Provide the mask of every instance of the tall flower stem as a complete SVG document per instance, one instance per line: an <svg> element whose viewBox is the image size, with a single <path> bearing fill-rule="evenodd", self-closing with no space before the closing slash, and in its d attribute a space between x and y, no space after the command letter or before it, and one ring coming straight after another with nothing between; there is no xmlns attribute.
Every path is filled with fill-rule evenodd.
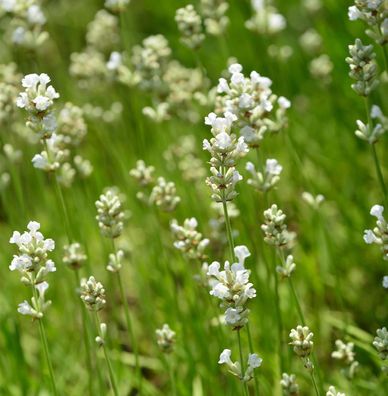
<svg viewBox="0 0 388 396"><path fill-rule="evenodd" d="M247 334L250 353L253 353L253 344L250 330L249 321L246 325ZM255 393L256 396L260 395L259 394L259 383L256 375L254 375Z"/></svg>
<svg viewBox="0 0 388 396"><path fill-rule="evenodd" d="M72 239L71 236L71 229L69 216L66 203L64 197L61 186L60 186L56 172L55 171L53 177L54 175L55 192L60 205L65 225L66 232L68 240L68 243L70 243ZM50 149L48 144L47 139L44 139L44 146L47 153L47 157L50 163L51 159Z"/></svg>
<svg viewBox="0 0 388 396"><path fill-rule="evenodd" d="M122 303L124 307L124 312L126 323L127 328L134 353L135 359L135 369L138 387L139 387L139 393L141 394L142 379L141 378L141 370L140 366L138 349L134 334L133 328L132 321L129 308L127 299L125 293L121 275L119 270L117 273L117 278L119 286L120 296ZM115 255L117 255L117 251L114 239L112 239L112 243Z"/></svg>
<svg viewBox="0 0 388 396"><path fill-rule="evenodd" d="M171 389L171 394L172 396L176 396L177 394L176 390L176 386L174 370L172 362L169 359L169 357L166 357L165 359L167 367L168 367L169 376Z"/></svg>
<svg viewBox="0 0 388 396"><path fill-rule="evenodd" d="M52 364L50 355L49 350L47 338L44 325L43 323L43 319L41 318L42 319L38 319L39 325L39 331L41 340L43 347L45 358L47 365L49 373L51 383L52 391L54 396L58 396L58 392L57 390L53 367ZM32 287L35 300L38 301L38 297L35 286L33 285Z"/></svg>
<svg viewBox="0 0 388 396"><path fill-rule="evenodd" d="M304 314L302 309L295 289L291 278L288 279L289 283L290 289L296 309L298 313L299 319L304 327L306 323ZM315 379L314 372L316 370L319 378L322 383L319 371L317 364L317 360L314 353L312 353L312 358L314 366L314 367L315 368L310 371L310 376L317 396L320 396L320 392ZM279 254L281 258L283 266L285 266L285 259L283 251L279 248ZM323 388L321 383L321 390Z"/></svg>
<svg viewBox="0 0 388 396"><path fill-rule="evenodd" d="M241 372L243 373L245 372L245 368L243 356L241 341L240 329L237 329L237 334L239 350L240 362L241 368ZM243 390L244 395L248 396L249 395L247 386L246 382L242 380Z"/></svg>
<svg viewBox="0 0 388 396"><path fill-rule="evenodd" d="M224 191L223 194L223 202L222 200L225 222L226 230L232 263L236 261L234 250L234 244L230 219L228 214L228 210ZM244 372L242 354L240 331L241 330L237 330L239 346L242 372ZM253 348L252 341L248 325L247 323L247 330L250 352L253 353ZM258 395L258 381L254 372L253 375L255 386L255 394ZM244 382L245 393L249 394L246 383Z"/></svg>
<svg viewBox="0 0 388 396"><path fill-rule="evenodd" d="M388 206L388 203L387 190L382 171L380 163L375 146L375 144L371 144L371 149L376 171L380 186L384 199L385 205ZM373 128L373 124L370 113L368 97L365 97L364 100L365 108L367 116L369 130Z"/></svg>
<svg viewBox="0 0 388 396"><path fill-rule="evenodd" d="M105 359L108 368L109 376L113 392L115 396L119 396L119 394L113 370L109 357L106 345L105 344L105 339L102 343L102 346ZM98 335L99 335L102 340L104 338L102 334L101 333L101 326L100 328L101 323L97 312L95 312L95 318Z"/></svg>
<svg viewBox="0 0 388 396"><path fill-rule="evenodd" d="M88 384L89 394L92 396L93 394L93 381L92 379L94 375L92 365L92 358L87 326L87 322L86 309L84 305L81 300L81 309L82 323L83 337L85 346L86 356L86 366L88 370ZM79 286L80 282L80 278L78 270L74 270L75 276L76 285ZM99 371L97 366L97 371L99 376Z"/></svg>

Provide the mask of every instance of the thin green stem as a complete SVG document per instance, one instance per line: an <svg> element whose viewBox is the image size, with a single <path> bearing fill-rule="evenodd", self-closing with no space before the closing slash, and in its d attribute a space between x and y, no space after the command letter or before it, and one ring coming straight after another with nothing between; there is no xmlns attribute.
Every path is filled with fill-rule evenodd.
<svg viewBox="0 0 388 396"><path fill-rule="evenodd" d="M39 325L39 331L41 340L43 347L45 357L49 373L53 395L56 396L58 395L56 384L53 367L52 364L50 356L49 350L45 328L43 323L43 319L41 318L42 319L38 319ZM38 300L38 295L36 290L35 285L32 285L33 293L36 303Z"/></svg>
<svg viewBox="0 0 388 396"><path fill-rule="evenodd" d="M384 198L385 204L388 208L388 206L387 189L385 183L381 167L376 150L375 145L376 144L372 144L371 147L372 151L372 155L374 160L376 171L380 185Z"/></svg>
<svg viewBox="0 0 388 396"><path fill-rule="evenodd" d="M296 291L294 287L291 277L289 279L289 284L291 292L293 296L294 302L299 316L301 321L302 325L305 326L305 320L303 312L297 296Z"/></svg>
<svg viewBox="0 0 388 396"><path fill-rule="evenodd" d="M372 155L374 162L376 170L377 175L382 192L384 200L386 206L388 206L387 191L381 167L376 150L375 145L376 144L372 144L371 147ZM368 124L369 129L372 130L373 126L373 124L370 113L368 97L365 97L364 100L365 108L367 116Z"/></svg>
<svg viewBox="0 0 388 396"><path fill-rule="evenodd" d="M168 367L169 376L171 389L171 394L172 396L176 396L177 394L176 389L176 385L174 371L173 366L171 360L170 362L167 356L166 358L166 363Z"/></svg>
<svg viewBox="0 0 388 396"><path fill-rule="evenodd" d="M228 213L227 204L225 198L225 192L223 192L223 199L224 197L222 204L223 204L223 208L225 220L226 230L228 241L230 251L230 255L233 263L235 261L234 244L231 226L230 219Z"/></svg>
<svg viewBox="0 0 388 396"><path fill-rule="evenodd" d="M246 325L247 334L248 338L249 349L251 354L254 353L253 344L250 330L249 321ZM259 384L258 379L256 375L255 371L253 371L253 375L255 387L255 395L258 396L259 394Z"/></svg>
<svg viewBox="0 0 388 396"><path fill-rule="evenodd" d="M243 355L241 340L240 329L238 329L237 332L238 343L239 349L240 362L241 368L241 372L243 376L245 371L245 366L244 362ZM241 380L242 382L243 388L243 392L245 395L249 395L247 385L245 381Z"/></svg>
<svg viewBox="0 0 388 396"><path fill-rule="evenodd" d="M115 396L119 396L119 394L113 370L109 357L106 345L105 344L105 339L102 343L102 346L105 359L108 368L109 376L113 392ZM101 332L101 326L100 328L101 323L98 314L98 312L95 312L95 316L97 331L101 339L105 338L102 336Z"/></svg>
<svg viewBox="0 0 388 396"><path fill-rule="evenodd" d="M320 394L315 378L314 374L314 370L313 369L310 373L311 378L315 391L316 395L319 396L320 396Z"/></svg>
<svg viewBox="0 0 388 396"><path fill-rule="evenodd" d="M121 275L119 270L117 273L117 277L119 285L120 295L121 300L124 307L124 311L127 329L129 333L131 345L133 349L135 358L135 369L138 387L139 387L139 393L141 394L142 381L141 370L139 359L138 347L135 339L130 311L127 299L125 293ZM115 256L117 252L116 245L114 239L112 239L112 244Z"/></svg>
<svg viewBox="0 0 388 396"><path fill-rule="evenodd" d="M88 387L90 396L94 395L93 390L93 380L92 380L94 376L92 364L92 358L87 327L87 322L86 309L82 301L80 299L81 305L82 326L86 355L86 364L88 371ZM78 270L74 270L75 275L75 279L77 287L80 285L80 278Z"/></svg>

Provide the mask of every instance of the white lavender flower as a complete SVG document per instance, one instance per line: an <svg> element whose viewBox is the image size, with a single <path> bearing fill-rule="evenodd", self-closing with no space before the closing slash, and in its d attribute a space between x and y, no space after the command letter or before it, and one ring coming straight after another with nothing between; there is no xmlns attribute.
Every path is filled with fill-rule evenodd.
<svg viewBox="0 0 388 396"><path fill-rule="evenodd" d="M18 254L13 256L13 260L8 268L12 271L18 270L21 274L21 279L22 283L30 285L36 285L43 281L49 272L55 272L56 268L54 262L48 258L48 254L54 250L55 246L55 242L51 239L45 239L43 235L39 230L41 225L35 221L30 221L27 226L28 231L21 233L17 231L14 231L9 241L11 244L15 244L18 249Z"/></svg>
<svg viewBox="0 0 388 396"><path fill-rule="evenodd" d="M136 167L130 170L129 174L137 181L140 186L144 187L149 185L153 183L154 181L153 173L155 169L153 166L147 166L143 160L138 160L136 163Z"/></svg>
<svg viewBox="0 0 388 396"><path fill-rule="evenodd" d="M270 0L265 1L261 0L251 0L252 7L254 12L253 16L247 21L246 21L245 25L248 29L256 32L262 34L274 34L279 32L285 29L286 25L286 20L284 16L278 12L276 8L272 5L272 1Z"/></svg>
<svg viewBox="0 0 388 396"><path fill-rule="evenodd" d="M197 12L192 4L186 6L177 10L175 16L175 20L182 37L181 38L182 43L183 43L190 48L196 49L200 46L203 41L205 37L203 33L201 17Z"/></svg>
<svg viewBox="0 0 388 396"><path fill-rule="evenodd" d="M265 223L261 225L261 229L262 229L265 235L264 240L269 244L280 248L285 247L292 243L295 238L295 234L288 231L287 226L285 223L286 216L282 210L278 209L277 205L273 204L270 208L264 211L264 215Z"/></svg>
<svg viewBox="0 0 388 396"><path fill-rule="evenodd" d="M337 360L342 361L348 365L355 361L354 343L346 343L346 344L341 340L336 340L335 342L336 350L332 352L331 357Z"/></svg>
<svg viewBox="0 0 388 396"><path fill-rule="evenodd" d="M156 184L153 188L150 195L149 200L150 203L155 205L163 211L166 212L171 212L175 210L177 206L180 202L180 197L176 195L176 188L174 182L167 182L163 177L159 177Z"/></svg>
<svg viewBox="0 0 388 396"><path fill-rule="evenodd" d="M357 38L354 45L349 45L349 49L350 57L346 57L346 61L349 65L350 69L349 77L357 81L352 85L352 89L359 95L364 96L369 96L372 91L378 86L377 73L377 66L375 61L376 55L372 45L364 46L360 39Z"/></svg>
<svg viewBox="0 0 388 396"><path fill-rule="evenodd" d="M77 242L73 242L73 243L64 246L63 263L68 266L72 269L76 270L80 268L87 259L84 249L81 244Z"/></svg>
<svg viewBox="0 0 388 396"><path fill-rule="evenodd" d="M213 35L218 36L223 34L227 27L229 23L229 18L225 15L230 5L224 0L200 0L201 12L206 30L207 33Z"/></svg>
<svg viewBox="0 0 388 396"><path fill-rule="evenodd" d="M97 200L95 204L97 209L97 214L96 218L102 235L106 237L114 239L120 236L123 230L124 225L123 221L125 216L124 213L119 195L115 189L110 188L103 194L101 194L99 200Z"/></svg>
<svg viewBox="0 0 388 396"><path fill-rule="evenodd" d="M42 282L35 285L34 284L34 288L38 291L38 294L31 298L31 304L25 300L19 304L17 310L20 314L30 316L36 319L40 319L44 317L44 313L51 304L51 301L45 299L45 293L49 286L49 284L45 281Z"/></svg>
<svg viewBox="0 0 388 396"><path fill-rule="evenodd" d="M273 188L278 183L280 179L280 175L283 169L276 159L267 159L266 162L265 168L263 172L257 172L253 163L248 161L246 165L246 169L251 175L251 179L250 177L246 182L257 190L262 192L266 192Z"/></svg>
<svg viewBox="0 0 388 396"><path fill-rule="evenodd" d="M291 105L290 101L284 97L277 97L271 90L272 81L268 78L262 76L255 71L251 72L248 78L242 72L243 68L240 64L235 63L230 65L228 70L230 74L230 79L220 78L217 90L218 94L216 100L218 107L217 112L230 112L236 116L236 125L239 129L247 144L251 147L259 147L260 144L266 132L278 132L287 125L286 111Z"/></svg>
<svg viewBox="0 0 388 396"><path fill-rule="evenodd" d="M212 137L209 142L206 138L203 142L203 149L207 151L211 154L211 158L210 162L211 166L210 170L212 174L206 181L207 185L212 189L212 199L218 202L224 202L233 200L237 195L235 189L236 183L243 178L235 168L238 160L248 152L248 146L246 145L243 137L238 138L232 132L232 127L233 123L238 118L233 114L227 111L223 117L219 117L214 113L210 113L205 119L205 124L211 126Z"/></svg>
<svg viewBox="0 0 388 396"><path fill-rule="evenodd" d="M379 357L383 360L388 360L388 331L386 327L377 330L376 333L376 337L374 338L373 345L377 351L379 355Z"/></svg>
<svg viewBox="0 0 388 396"><path fill-rule="evenodd" d="M102 9L97 12L93 20L88 24L86 37L86 41L88 46L100 52L105 53L110 51L116 47L120 40L118 21L117 17Z"/></svg>
<svg viewBox="0 0 388 396"><path fill-rule="evenodd" d="M106 268L109 272L119 272L122 267L122 263L124 256L125 255L123 250L119 249L117 252L109 254L109 260L108 264Z"/></svg>
<svg viewBox="0 0 388 396"><path fill-rule="evenodd" d="M81 288L81 292L80 296L88 310L94 311L98 311L102 309L106 305L105 294L105 290L103 286L100 282L97 282L93 276L90 276L89 279L82 279L80 284Z"/></svg>
<svg viewBox="0 0 388 396"><path fill-rule="evenodd" d="M105 0L104 6L108 9L113 12L123 12L126 8L130 2L130 0Z"/></svg>
<svg viewBox="0 0 388 396"><path fill-rule="evenodd" d="M336 390L337 389L333 386L330 386L327 392L326 391L326 396L346 396L346 394L344 393L342 393Z"/></svg>
<svg viewBox="0 0 388 396"><path fill-rule="evenodd" d="M253 374L255 369L261 366L262 360L256 353L249 354L247 362L247 367L244 374L242 372L240 362L236 361L234 363L231 359L231 349L225 349L221 352L218 363L221 364L225 364L227 367L229 372L233 375L237 377L241 380L245 382L249 381L253 378L254 374Z"/></svg>
<svg viewBox="0 0 388 396"><path fill-rule="evenodd" d="M289 335L291 339L290 345L292 345L293 349L297 356L304 358L308 357L311 354L313 346L313 334L307 326L303 326L297 325L296 329L292 329Z"/></svg>
<svg viewBox="0 0 388 396"><path fill-rule="evenodd" d="M170 223L170 228L172 233L175 238L174 247L179 250L189 259L198 260L203 261L206 257L205 250L209 243L209 239L203 237L201 233L197 231L198 223L195 218L189 218L184 220L184 222L182 226L178 224L177 220L173 219Z"/></svg>
<svg viewBox="0 0 388 396"><path fill-rule="evenodd" d="M288 255L285 261L281 266L277 266L276 269L276 270L279 274L281 278L285 279L286 278L290 278L293 272L295 271L296 265L294 261L294 259L292 255Z"/></svg>
<svg viewBox="0 0 388 396"><path fill-rule="evenodd" d="M386 289L388 289L388 276L384 276L382 282L383 287Z"/></svg>
<svg viewBox="0 0 388 396"><path fill-rule="evenodd" d="M388 14L386 2L383 0L355 0L355 5L348 7L348 16L351 21L362 20L370 27L366 30L366 34L376 41L379 45L385 45L388 41L388 30L387 26L388 22Z"/></svg>
<svg viewBox="0 0 388 396"><path fill-rule="evenodd" d="M363 240L368 244L376 244L380 246L383 256L383 260L388 260L388 224L385 219L383 215L384 207L380 205L373 205L369 213L376 218L376 227L372 230L368 229L364 231L364 235Z"/></svg>
<svg viewBox="0 0 388 396"><path fill-rule="evenodd" d="M319 194L315 196L309 192L303 192L302 195L302 199L309 205L313 208L317 210L321 206L325 199L325 197L321 194Z"/></svg>
<svg viewBox="0 0 388 396"><path fill-rule="evenodd" d="M167 354L171 353L174 349L176 341L176 333L170 329L169 325L168 324L164 324L161 329L158 329L155 331L157 339L157 343L162 352Z"/></svg>
<svg viewBox="0 0 388 396"><path fill-rule="evenodd" d="M238 262L231 264L226 260L224 264L224 269L220 271L220 262L213 262L208 268L208 276L214 279L212 290L210 292L211 295L221 300L221 307L225 309L225 318L226 324L230 326L234 329L238 329L244 326L248 321L249 310L246 306L248 300L256 297L256 291L253 287L253 284L249 282L250 271L244 268L245 259L251 255L246 246L235 246L234 252Z"/></svg>
<svg viewBox="0 0 388 396"><path fill-rule="evenodd" d="M55 90L52 85L48 85L51 80L47 74L44 73L40 74L27 74L22 80L22 86L26 89L20 93L16 101L16 105L20 108L24 109L30 114L26 125L38 134L40 138L45 139L49 138L56 129L56 120L52 113L52 107L56 99L59 98L59 94Z"/></svg>
<svg viewBox="0 0 388 396"><path fill-rule="evenodd" d="M299 386L296 382L296 376L293 374L282 373L282 378L280 382L280 383L282 387L284 395L287 396L299 396Z"/></svg>

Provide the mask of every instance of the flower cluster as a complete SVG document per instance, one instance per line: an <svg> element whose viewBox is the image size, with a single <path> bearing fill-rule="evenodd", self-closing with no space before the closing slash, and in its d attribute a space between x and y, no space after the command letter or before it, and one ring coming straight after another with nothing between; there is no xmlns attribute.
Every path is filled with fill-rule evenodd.
<svg viewBox="0 0 388 396"><path fill-rule="evenodd" d="M126 8L130 2L130 0L105 0L104 6L108 9L113 12L123 12Z"/></svg>
<svg viewBox="0 0 388 396"><path fill-rule="evenodd" d="M212 286L211 295L221 300L221 307L226 308L225 313L225 323L235 329L241 329L248 321L249 310L246 306L248 300L256 297L256 291L253 287L253 284L249 282L250 271L244 268L245 259L251 255L246 246L236 246L234 250L237 261L231 265L227 260L224 264L224 269L220 271L220 263L216 261L209 265L207 275L211 278Z"/></svg>
<svg viewBox="0 0 388 396"><path fill-rule="evenodd" d="M196 49L200 46L206 36L203 33L201 17L197 12L192 4L190 4L185 7L180 8L176 11L175 18L177 25L182 37L181 38L182 43L189 47L189 48Z"/></svg>
<svg viewBox="0 0 388 396"><path fill-rule="evenodd" d="M239 361L233 362L231 359L231 349L224 349L220 355L218 363L221 364L225 364L227 367L229 372L233 375L237 377L242 381L246 382L250 381L253 377L254 370L259 367L260 367L262 363L262 359L255 353L249 353L247 361L247 367L244 373L242 371L241 365Z"/></svg>
<svg viewBox="0 0 388 396"><path fill-rule="evenodd" d="M161 329L158 329L155 331L157 339L157 343L162 352L167 354L172 352L174 349L176 341L176 333L170 329L169 325L168 324L164 324Z"/></svg>
<svg viewBox="0 0 388 396"><path fill-rule="evenodd" d="M147 166L143 160L138 160L136 163L136 167L130 170L129 174L137 181L140 186L145 187L152 184L154 182L153 173L155 169L153 166Z"/></svg>
<svg viewBox="0 0 388 396"><path fill-rule="evenodd" d="M318 209L321 205L324 202L325 198L322 194L319 194L315 196L309 192L306 191L302 193L302 199L310 206L315 209Z"/></svg>
<svg viewBox="0 0 388 396"><path fill-rule="evenodd" d="M14 63L0 65L0 126L4 126L5 124L13 121L15 117L15 108L14 104L16 100L19 93L19 83L21 79L21 75L18 73L16 64Z"/></svg>
<svg viewBox="0 0 388 396"><path fill-rule="evenodd" d="M388 9L385 0L355 0L355 4L348 9L348 16L351 21L360 20L364 21L370 28L366 30L367 35L376 41L379 45L385 45L388 41Z"/></svg>
<svg viewBox="0 0 388 396"><path fill-rule="evenodd" d="M297 325L296 329L292 329L289 335L291 339L290 345L292 345L294 350L295 354L301 358L304 364L304 366L307 370L312 371L314 370L314 366L312 362L309 357L312 352L313 346L313 334L307 326Z"/></svg>
<svg viewBox="0 0 388 396"><path fill-rule="evenodd" d="M222 35L225 31L229 23L229 18L225 15L230 5L224 0L200 0L201 12L206 30L208 34L217 36Z"/></svg>
<svg viewBox="0 0 388 396"><path fill-rule="evenodd" d="M388 261L388 224L385 219L383 215L384 207L380 205L375 205L370 209L370 214L376 218L376 227L372 230L368 229L364 231L364 235L363 240L368 244L376 244L381 246L381 250L383 254L383 259Z"/></svg>
<svg viewBox="0 0 388 396"><path fill-rule="evenodd" d="M42 11L39 0L10 0L12 1L2 0L0 3L0 14L3 12L13 17L7 29L7 34L10 38L12 44L34 50L41 46L49 37L48 33L44 30L44 26L46 23L46 18Z"/></svg>
<svg viewBox="0 0 388 396"><path fill-rule="evenodd" d="M354 344L350 342L345 344L342 340L336 340L335 342L336 350L332 352L331 357L341 362L346 366L345 374L349 379L353 378L355 372L359 364L355 359Z"/></svg>
<svg viewBox="0 0 388 396"><path fill-rule="evenodd" d="M257 172L253 163L248 161L246 165L246 170L251 174L251 178L247 179L247 184L251 185L255 189L262 192L266 192L273 188L280 180L280 175L283 169L276 159L267 159L266 162L265 168L263 172Z"/></svg>
<svg viewBox="0 0 388 396"><path fill-rule="evenodd" d="M374 338L373 345L376 349L378 353L380 358L385 361L386 360L388 360L388 331L386 327L377 330L376 333L376 337Z"/></svg>
<svg viewBox="0 0 388 396"><path fill-rule="evenodd" d="M173 235L175 239L174 247L179 250L189 259L198 260L202 260L206 259L205 250L209 243L209 239L203 238L201 233L197 231L198 223L195 218L189 218L184 220L184 222L182 226L178 224L177 220L173 219L170 223L170 228Z"/></svg>
<svg viewBox="0 0 388 396"><path fill-rule="evenodd" d="M49 285L45 280L48 274L57 271L54 262L48 258L48 253L54 250L55 246L55 242L51 239L45 239L43 235L39 230L41 225L35 221L30 221L27 226L28 231L21 233L14 230L9 242L16 245L18 249L18 254L13 256L13 260L8 268L12 271L18 270L21 274L21 282L26 285L31 285L34 290L34 295L31 300L32 305L25 301L19 305L18 312L24 315L29 315L35 318L39 319L43 317L44 312L51 303L45 300L45 293ZM39 292L36 294L35 289Z"/></svg>
<svg viewBox="0 0 388 396"><path fill-rule="evenodd" d="M366 141L370 144L375 144L380 138L388 129L388 119L383 113L379 106L373 105L370 113L371 119L376 119L381 122L379 122L374 125L370 123L365 124L359 120L356 121L358 129L355 131L355 135L362 140Z"/></svg>
<svg viewBox="0 0 388 396"><path fill-rule="evenodd" d="M125 255L123 250L119 249L117 252L109 254L109 260L108 264L106 268L109 272L119 272L122 267L122 263L124 256Z"/></svg>
<svg viewBox="0 0 388 396"><path fill-rule="evenodd" d="M265 235L264 240L269 244L275 246L279 248L288 247L293 241L295 237L294 233L288 231L287 226L285 223L286 216L280 208L279 210L277 205L273 204L270 208L264 211L264 215L265 223L261 225L261 229L262 229Z"/></svg>
<svg viewBox="0 0 388 396"><path fill-rule="evenodd" d="M41 139L46 139L50 137L55 130L57 125L55 117L52 112L52 108L55 100L59 98L59 94L55 90L52 85L48 85L51 80L47 74L44 73L40 74L27 74L22 80L22 85L25 90L19 94L16 103L18 107L26 110L29 114L27 125L37 133Z"/></svg>
<svg viewBox="0 0 388 396"><path fill-rule="evenodd" d="M81 292L80 296L86 307L91 311L98 311L102 309L106 305L105 294L105 290L103 286L100 282L97 282L93 276L90 276L89 279L81 279Z"/></svg>
<svg viewBox="0 0 388 396"><path fill-rule="evenodd" d="M205 139L203 142L203 149L208 151L211 155L210 163L212 176L208 177L206 182L213 192L212 199L217 202L224 202L233 200L237 195L235 189L236 183L243 178L235 168L238 160L248 152L248 147L245 142L243 137L237 138L232 131L232 124L238 119L235 115L229 112L225 112L224 117L219 117L214 113L210 113L205 119L205 124L211 126L211 132L214 136L209 140Z"/></svg>
<svg viewBox="0 0 388 396"><path fill-rule="evenodd" d="M280 383L282 387L284 395L287 396L299 396L299 386L296 381L296 376L293 374L282 373L282 378L280 382Z"/></svg>
<svg viewBox="0 0 388 396"><path fill-rule="evenodd" d="M346 58L346 62L349 64L350 70L349 76L357 82L351 85L352 89L359 95L364 96L369 96L372 91L378 86L377 73L377 66L375 61L376 55L372 45L364 46L360 39L357 38L354 45L349 45L349 50L350 56Z"/></svg>
<svg viewBox="0 0 388 396"><path fill-rule="evenodd" d="M120 236L123 230L124 225L123 221L125 216L120 198L118 192L112 188L108 188L106 192L100 195L99 200L97 200L95 204L97 209L97 213L96 219L102 235L106 237L114 239Z"/></svg>
<svg viewBox="0 0 388 396"><path fill-rule="evenodd" d="M296 267L293 256L292 255L288 255L285 261L281 266L276 266L276 270L279 274L281 278L285 279L286 278L290 278L293 272L295 271Z"/></svg>
<svg viewBox="0 0 388 396"><path fill-rule="evenodd" d="M84 249L81 244L77 242L73 242L73 243L64 246L63 263L68 266L72 269L76 270L80 268L87 259Z"/></svg>
<svg viewBox="0 0 388 396"><path fill-rule="evenodd" d="M230 79L220 78L217 90L218 94L217 99L218 106L217 113L224 112L231 112L236 116L237 124L241 134L245 139L246 143L251 147L258 147L263 139L266 132L277 132L287 125L286 111L291 105L290 101L284 97L277 97L271 90L272 81L268 78L262 76L255 71L251 72L248 78L242 72L243 68L240 64L236 63L229 66Z"/></svg>
<svg viewBox="0 0 388 396"><path fill-rule="evenodd" d="M344 393L342 393L336 390L337 389L333 386L330 386L327 392L326 391L326 396L346 396L346 394Z"/></svg>
<svg viewBox="0 0 388 396"><path fill-rule="evenodd" d="M286 25L286 20L284 16L278 12L276 8L271 4L273 2L270 0L265 1L261 0L253 0L251 1L254 12L252 17L247 21L246 21L245 25L248 29L256 32L262 34L274 34L279 32L285 29Z"/></svg>
<svg viewBox="0 0 388 396"><path fill-rule="evenodd" d="M167 182L163 177L159 177L156 182L156 183L151 192L149 199L150 204L154 204L164 212L171 212L175 210L177 206L180 202L180 197L176 195L176 188L174 182Z"/></svg>

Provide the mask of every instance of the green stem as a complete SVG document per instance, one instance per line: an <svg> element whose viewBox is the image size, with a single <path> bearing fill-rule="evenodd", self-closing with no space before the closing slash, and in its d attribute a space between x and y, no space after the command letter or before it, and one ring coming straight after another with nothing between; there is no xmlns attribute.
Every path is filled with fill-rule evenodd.
<svg viewBox="0 0 388 396"><path fill-rule="evenodd" d="M244 361L243 356L241 341L240 329L237 329L237 334L239 350L240 361L242 377L244 375L245 369ZM243 392L245 395L249 395L246 382L242 380L241 379L243 387Z"/></svg>
<svg viewBox="0 0 388 396"><path fill-rule="evenodd" d="M176 390L176 385L174 371L173 367L172 362L169 361L168 357L166 357L166 363L168 367L169 376L171 389L171 394L172 396L176 396L177 395Z"/></svg>
<svg viewBox="0 0 388 396"><path fill-rule="evenodd" d="M135 369L137 381L139 389L139 393L141 394L142 381L141 370L139 359L139 354L137 344L135 339L130 311L125 293L121 275L120 272L117 272L117 277L119 285L120 295L121 300L124 307L124 311L127 329L129 333L131 345L133 349L135 358ZM112 243L114 254L117 255L117 251L116 246L114 239L112 239Z"/></svg>
<svg viewBox="0 0 388 396"><path fill-rule="evenodd" d="M233 263L235 261L234 244L230 220L228 213L227 204L225 198L225 192L223 192L223 199L224 197L222 204L223 204L223 208L225 220L226 230L228 241L230 251L230 255Z"/></svg>
<svg viewBox="0 0 388 396"><path fill-rule="evenodd" d="M376 170L377 175L381 189L383 194L385 205L388 206L387 191L380 163L377 154L375 146L375 144L371 145L372 154ZM370 113L368 97L365 97L364 100L365 108L367 116L368 124L369 129L372 130L373 126L373 124Z"/></svg>
<svg viewBox="0 0 388 396"><path fill-rule="evenodd" d="M315 378L314 374L314 370L313 369L310 373L311 378L315 391L316 395L319 396L320 396L320 394Z"/></svg>
<svg viewBox="0 0 388 396"><path fill-rule="evenodd" d="M372 144L371 147L372 151L372 155L374 160L376 171L380 185L383 194L386 207L388 207L388 204L387 191L382 171L381 167L376 150L375 145L376 144Z"/></svg>
<svg viewBox="0 0 388 396"><path fill-rule="evenodd" d="M248 339L250 354L254 353L253 346L253 344L250 330L249 321L246 325ZM256 375L255 371L253 371L253 375L255 387L255 395L258 396L259 394L259 386L258 379Z"/></svg>
<svg viewBox="0 0 388 396"><path fill-rule="evenodd" d="M290 277L289 279L289 283L291 292L293 296L296 308L297 308L298 314L300 318L302 325L305 326L305 320L304 315L295 290L292 279Z"/></svg>
<svg viewBox="0 0 388 396"><path fill-rule="evenodd" d="M46 361L48 367L51 384L53 395L56 396L58 395L55 378L52 364L49 352L48 341L47 343L47 338L43 322L43 318L39 319L38 318L39 326L39 331ZM33 293L36 302L38 302L38 295L35 286L35 284L32 285Z"/></svg>
<svg viewBox="0 0 388 396"><path fill-rule="evenodd" d="M86 309L82 301L80 300L81 304L82 324L84 344L85 344L86 358L86 364L88 371L88 387L90 396L94 395L93 390L93 383L92 379L94 376L92 365L92 358L87 328L87 322ZM74 270L75 275L75 279L77 287L80 285L80 279L78 270Z"/></svg>
<svg viewBox="0 0 388 396"><path fill-rule="evenodd" d="M283 367L283 325L280 306L279 288L279 284L277 275L276 266L276 255L274 250L273 253L273 257L272 270L274 279L275 287L275 305L277 322L278 336L279 347L280 371L280 376L284 372Z"/></svg>
<svg viewBox="0 0 388 396"><path fill-rule="evenodd" d="M107 349L105 344L105 340L103 340L102 346L105 359L108 369L111 384L113 392L115 396L119 396L118 388L117 387L115 378L112 366L109 358ZM101 323L98 314L98 312L95 312L95 317L97 329L97 331L99 335L102 339L104 338L101 333L100 327Z"/></svg>

